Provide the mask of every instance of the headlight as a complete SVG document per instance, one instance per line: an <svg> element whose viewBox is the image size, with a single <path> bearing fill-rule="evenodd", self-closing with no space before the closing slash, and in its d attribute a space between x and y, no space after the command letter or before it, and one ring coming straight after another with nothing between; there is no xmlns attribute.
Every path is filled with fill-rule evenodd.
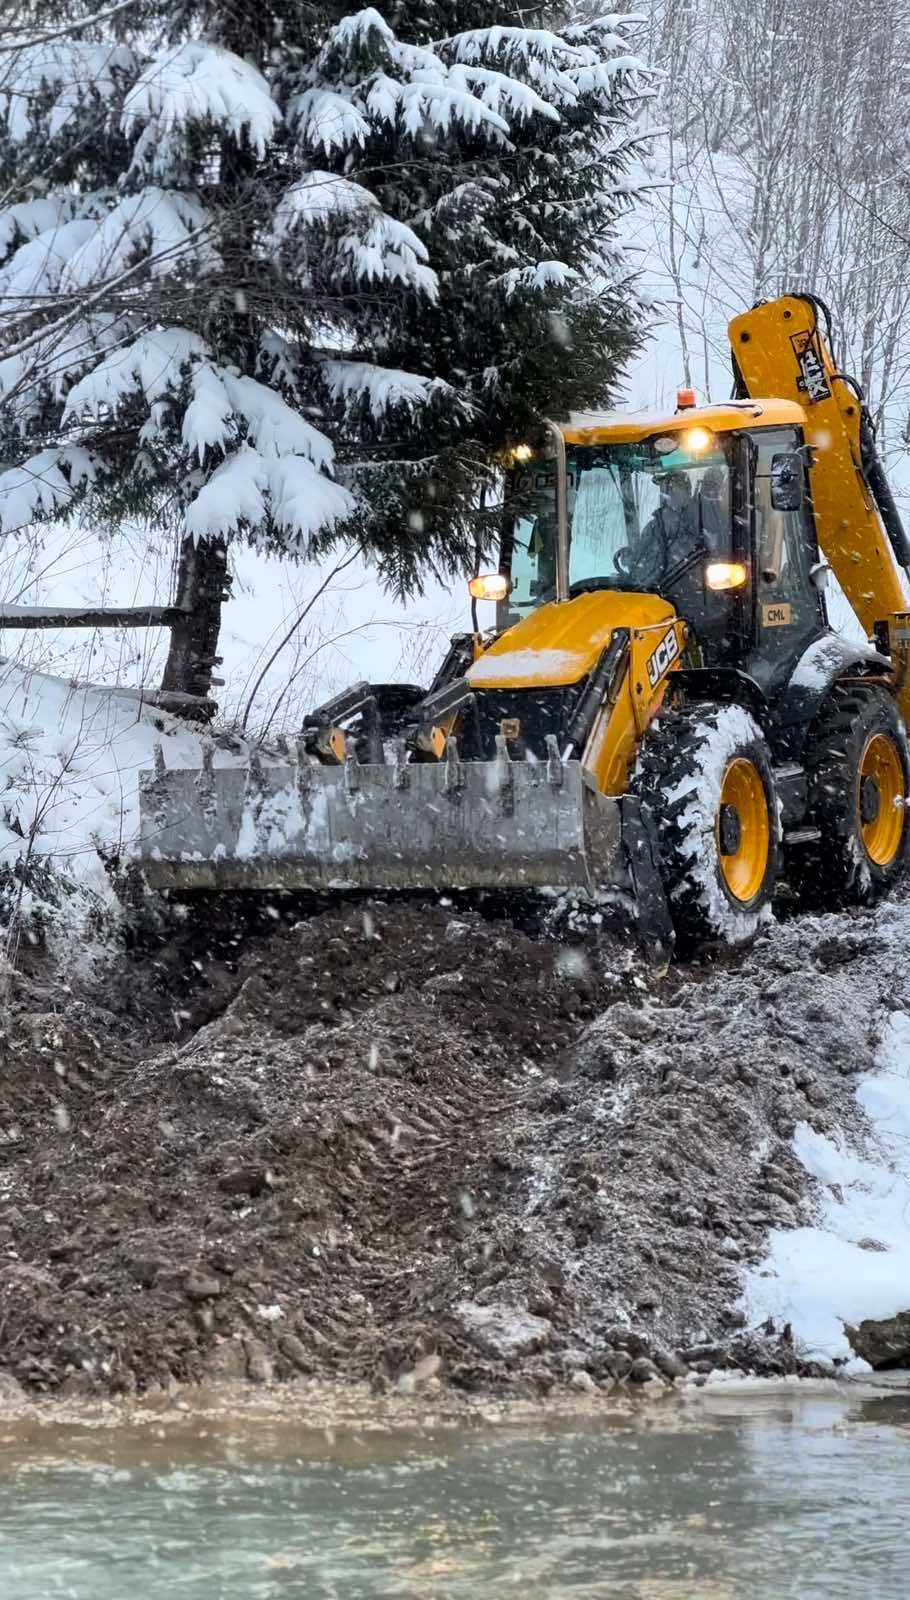
<svg viewBox="0 0 910 1600"><path fill-rule="evenodd" d="M711 448L715 441L712 433L704 427L697 426L688 430L681 435L681 441L684 447L692 454L700 454Z"/></svg>
<svg viewBox="0 0 910 1600"><path fill-rule="evenodd" d="M714 591L727 591L743 587L748 582L748 569L743 563L735 562L714 561L707 564L705 571L705 581L708 588Z"/></svg>
<svg viewBox="0 0 910 1600"><path fill-rule="evenodd" d="M507 597L511 590L512 585L509 577L503 574L492 574L478 575L469 581L469 593L474 600L502 601Z"/></svg>

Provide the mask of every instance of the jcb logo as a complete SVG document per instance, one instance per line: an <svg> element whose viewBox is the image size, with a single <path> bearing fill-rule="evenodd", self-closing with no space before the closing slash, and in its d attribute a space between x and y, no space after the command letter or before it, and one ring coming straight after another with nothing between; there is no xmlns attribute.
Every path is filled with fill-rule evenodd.
<svg viewBox="0 0 910 1600"><path fill-rule="evenodd" d="M810 333L803 332L791 336L791 343L796 353L801 375L796 386L805 394L811 404L830 397L831 393L823 362Z"/></svg>
<svg viewBox="0 0 910 1600"><path fill-rule="evenodd" d="M675 628L671 628L665 636L647 661L647 672L650 685L654 688L679 654L679 643Z"/></svg>

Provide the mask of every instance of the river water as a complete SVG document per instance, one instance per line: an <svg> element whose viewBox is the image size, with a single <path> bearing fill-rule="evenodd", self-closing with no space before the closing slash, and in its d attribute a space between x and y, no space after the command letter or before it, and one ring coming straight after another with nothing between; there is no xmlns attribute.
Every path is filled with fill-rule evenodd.
<svg viewBox="0 0 910 1600"><path fill-rule="evenodd" d="M620 1600L905 1600L910 1593L910 1392L859 1392L727 1396L598 1412L583 1420L376 1432L367 1427L312 1431L295 1418L172 1417L167 1425L99 1427L0 1424L0 1597L7 1600L363 1600L389 1596L441 1600L507 1596Z"/></svg>

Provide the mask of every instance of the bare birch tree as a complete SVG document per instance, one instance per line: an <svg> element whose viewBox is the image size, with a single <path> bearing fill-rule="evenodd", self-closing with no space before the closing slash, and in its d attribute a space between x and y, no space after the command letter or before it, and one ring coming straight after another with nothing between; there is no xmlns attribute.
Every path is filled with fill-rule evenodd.
<svg viewBox="0 0 910 1600"><path fill-rule="evenodd" d="M812 288L830 304L838 334L837 359L861 381L891 451L901 446L910 407L910 166L903 129L904 67L910 45L910 5L873 0L860 9L839 0L809 0L797 11L785 0L688 0L683 6L655 0L649 34L652 61L665 69L661 106L671 129L671 185L657 204L662 216L657 240L668 298L676 302L681 371L689 369L693 347L713 348L716 368L725 358L724 324L729 316L752 301L794 289Z"/></svg>

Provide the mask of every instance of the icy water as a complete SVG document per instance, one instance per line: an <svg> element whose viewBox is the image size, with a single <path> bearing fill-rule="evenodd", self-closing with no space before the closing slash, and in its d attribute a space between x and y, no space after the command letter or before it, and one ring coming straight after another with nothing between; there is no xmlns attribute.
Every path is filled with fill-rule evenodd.
<svg viewBox="0 0 910 1600"><path fill-rule="evenodd" d="M724 1397L698 1405L671 1402L534 1428L484 1425L465 1430L313 1432L291 1422L187 1418L171 1426L109 1429L0 1424L0 1596L8 1600L267 1600L366 1600L388 1596L440 1600L509 1595L627 1600L904 1600L910 1591L910 1394L861 1395Z"/></svg>

